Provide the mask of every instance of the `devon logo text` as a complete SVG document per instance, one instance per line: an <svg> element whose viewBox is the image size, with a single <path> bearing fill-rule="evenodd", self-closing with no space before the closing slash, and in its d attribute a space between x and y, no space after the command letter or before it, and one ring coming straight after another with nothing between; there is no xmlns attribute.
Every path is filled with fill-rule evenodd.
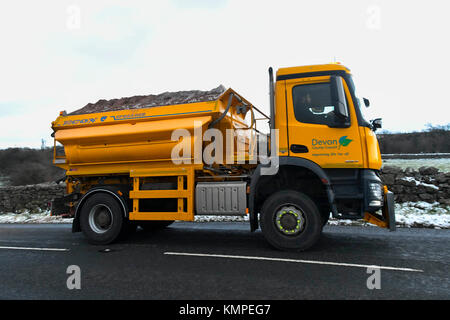
<svg viewBox="0 0 450 320"><path fill-rule="evenodd" d="M326 140L318 139L312 139L312 149L339 149L342 147L347 147L353 140L346 137L348 136L343 136L338 139L339 140L333 139Z"/></svg>

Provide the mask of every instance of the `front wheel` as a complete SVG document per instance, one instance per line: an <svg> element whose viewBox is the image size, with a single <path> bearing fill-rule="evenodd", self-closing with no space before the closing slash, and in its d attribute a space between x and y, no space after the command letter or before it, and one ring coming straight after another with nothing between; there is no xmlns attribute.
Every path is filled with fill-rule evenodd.
<svg viewBox="0 0 450 320"><path fill-rule="evenodd" d="M313 201L305 194L292 190L284 190L276 193L269 197L264 203L261 210L261 216L260 221L263 234L267 241L276 248L284 250L301 251L308 249L314 245L320 237L322 229L323 223L319 209Z"/></svg>

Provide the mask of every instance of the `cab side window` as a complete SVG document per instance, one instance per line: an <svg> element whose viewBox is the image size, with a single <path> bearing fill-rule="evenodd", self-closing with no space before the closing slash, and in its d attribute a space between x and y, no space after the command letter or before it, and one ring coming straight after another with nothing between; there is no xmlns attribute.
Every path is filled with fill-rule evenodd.
<svg viewBox="0 0 450 320"><path fill-rule="evenodd" d="M334 112L335 108L332 103L330 85L329 83L318 83L314 84L310 84L300 85L293 87L292 92L293 101L295 118L300 122L313 124L334 125L339 121Z"/></svg>

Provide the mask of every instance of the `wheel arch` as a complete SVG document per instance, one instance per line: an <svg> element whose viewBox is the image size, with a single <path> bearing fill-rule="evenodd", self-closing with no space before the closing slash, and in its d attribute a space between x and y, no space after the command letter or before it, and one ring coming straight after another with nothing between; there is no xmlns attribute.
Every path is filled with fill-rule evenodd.
<svg viewBox="0 0 450 320"><path fill-rule="evenodd" d="M267 176L261 175L262 164L258 165L251 178L249 200L249 211L251 232L259 228L258 213L261 206L259 196L261 192L259 188L270 181L280 181L289 180L289 174L286 178L282 176L294 171L301 171L306 174L311 178L314 178L316 183L321 185L330 207L330 211L334 214L337 213L334 197L334 193L330 183L330 180L325 171L318 165L312 161L303 158L291 157L279 157L279 167L276 174L272 176ZM289 182L284 185L289 185Z"/></svg>

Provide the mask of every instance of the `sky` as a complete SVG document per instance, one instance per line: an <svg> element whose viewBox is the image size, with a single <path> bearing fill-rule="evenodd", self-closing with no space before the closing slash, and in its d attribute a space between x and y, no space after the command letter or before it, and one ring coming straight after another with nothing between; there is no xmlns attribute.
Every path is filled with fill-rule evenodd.
<svg viewBox="0 0 450 320"><path fill-rule="evenodd" d="M160 0L156 1L80 0L43 0L37 1L11 0L0 3L0 148L15 147L40 147L43 138L48 146L53 145L50 125L62 110L72 111L97 100L192 89L209 90L221 84L234 89L260 109L269 112L267 68L272 68L340 62L352 70L358 95L369 98L372 105L366 110L370 118L383 117L383 129L396 132L423 130L427 124L442 125L450 122L448 91L450 45L448 39L450 2L437 0L418 1L348 0L285 1L217 0Z"/></svg>

